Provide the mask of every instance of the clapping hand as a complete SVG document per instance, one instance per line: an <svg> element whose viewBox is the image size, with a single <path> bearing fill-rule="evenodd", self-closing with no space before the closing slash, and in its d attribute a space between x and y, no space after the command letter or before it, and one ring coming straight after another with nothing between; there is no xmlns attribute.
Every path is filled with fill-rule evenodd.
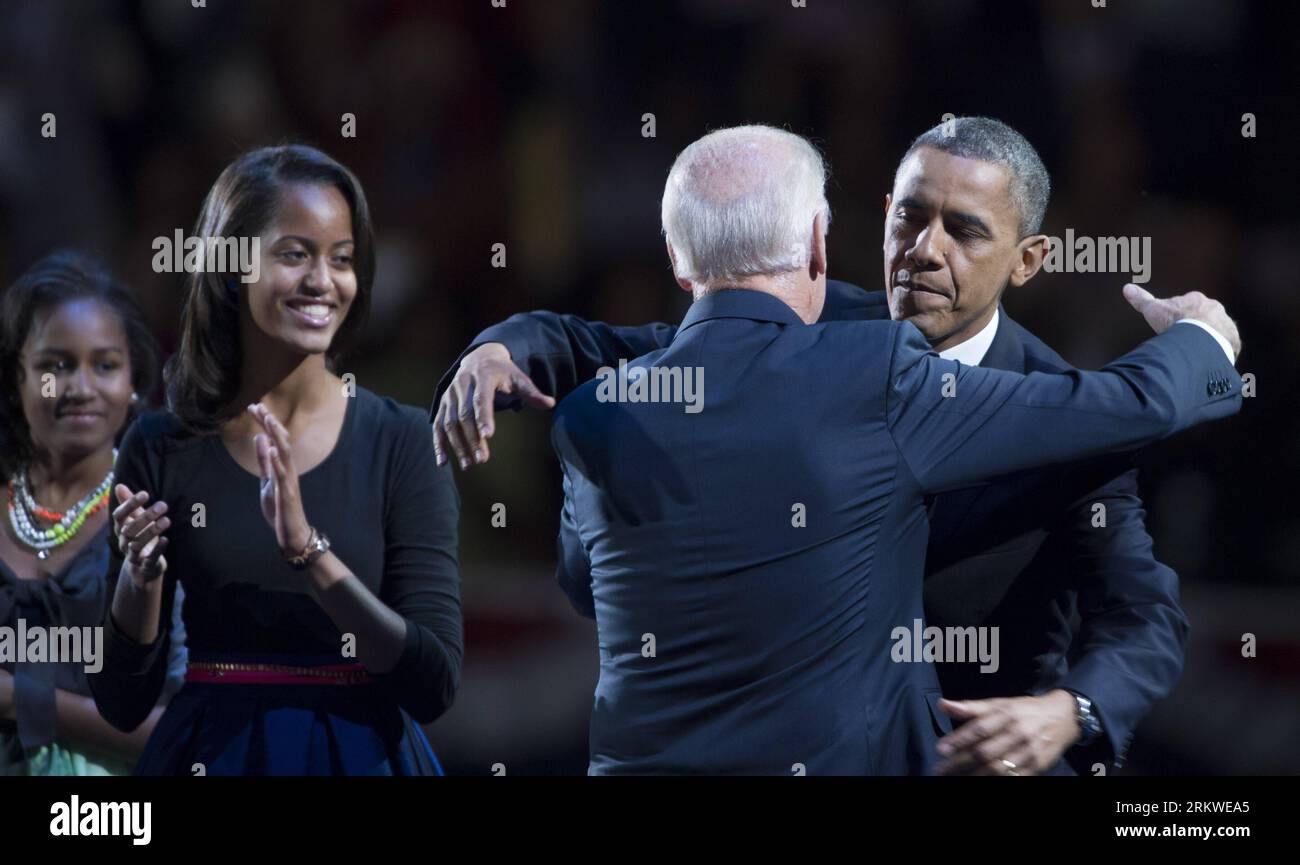
<svg viewBox="0 0 1300 865"><path fill-rule="evenodd" d="M248 406L248 411L264 429L255 438L261 480L260 501L263 515L275 533L277 544L285 555L299 554L311 539L311 530L306 518L300 493L298 473L294 464L289 433L280 421L261 402Z"/></svg>
<svg viewBox="0 0 1300 865"><path fill-rule="evenodd" d="M148 585L165 573L167 565L164 554L168 541L164 534L171 524L166 516L167 504L160 501L149 507L144 506L150 497L146 491L132 492L125 484L116 484L115 495L119 503L112 516L115 537L124 559L123 569L138 588Z"/></svg>

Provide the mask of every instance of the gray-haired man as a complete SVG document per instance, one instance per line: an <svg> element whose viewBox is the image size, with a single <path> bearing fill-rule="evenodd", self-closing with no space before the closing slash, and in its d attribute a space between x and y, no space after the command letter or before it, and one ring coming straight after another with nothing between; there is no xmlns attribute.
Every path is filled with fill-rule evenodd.
<svg viewBox="0 0 1300 865"><path fill-rule="evenodd" d="M1051 769L1072 744L1071 764L1083 769L1122 758L1132 726L1178 677L1187 622L1178 606L1176 577L1153 559L1133 474L1125 462L1111 459L1060 469L1030 471L971 489L943 493L934 501L925 596L929 624L981 628L1001 636L999 663L957 663L940 656L939 675L949 696L991 699L941 704L952 714L973 720L939 746L949 754L939 770L1026 774ZM893 318L912 322L946 359L1023 373L1070 371L1067 364L998 309L1002 291L1031 279L1041 267L1048 240L1038 233L1049 190L1047 174L1032 147L1006 125L984 118L961 118L921 135L903 158L886 205L884 293L867 293L841 283L830 283L820 321ZM484 461L492 425L490 393L514 391L534 405L547 402L511 358L523 365L545 392L561 397L600 366L670 343L675 332L670 327L615 328L548 313L530 313L481 333L442 397L437 416L448 446L466 460ZM1175 308L1133 287L1127 290L1133 304L1148 311ZM1096 504L1104 506L1108 520L1095 526ZM1068 621L1077 609L1083 624L1073 632Z"/></svg>

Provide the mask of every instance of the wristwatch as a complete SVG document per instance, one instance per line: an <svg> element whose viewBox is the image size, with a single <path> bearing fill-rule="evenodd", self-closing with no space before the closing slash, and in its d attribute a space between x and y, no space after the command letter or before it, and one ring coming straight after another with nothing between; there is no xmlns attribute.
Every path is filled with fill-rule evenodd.
<svg viewBox="0 0 1300 865"><path fill-rule="evenodd" d="M1093 709L1091 700L1075 692L1070 691L1076 702L1076 719L1082 732L1078 744L1087 744L1099 738L1103 732L1102 724Z"/></svg>
<svg viewBox="0 0 1300 865"><path fill-rule="evenodd" d="M312 526L309 541L301 552L293 556L285 556L286 563L297 570L305 569L330 550L330 543L327 537Z"/></svg>

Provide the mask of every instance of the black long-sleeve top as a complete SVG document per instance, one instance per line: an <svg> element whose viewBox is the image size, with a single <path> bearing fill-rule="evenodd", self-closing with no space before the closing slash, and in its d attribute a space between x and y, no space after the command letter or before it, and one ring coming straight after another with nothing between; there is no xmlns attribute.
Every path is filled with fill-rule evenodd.
<svg viewBox="0 0 1300 865"><path fill-rule="evenodd" d="M106 525L58 572L41 579L20 579L4 561L0 561L0 627L16 628L18 620L24 620L28 628L83 628L100 624L105 607L104 574L108 557L103 537L111 532ZM13 674L16 717L14 721L0 720L0 744L6 739L6 730L12 729L24 749L33 749L56 742L58 725L57 690L89 697L85 663L32 663L0 664L0 668ZM161 699L164 703L181 687L186 667L184 628L177 610L171 610L173 638L166 661ZM5 755L0 754L0 775L4 772Z"/></svg>
<svg viewBox="0 0 1300 865"><path fill-rule="evenodd" d="M406 646L395 669L376 677L381 691L423 724L434 720L450 706L458 686L463 649L457 554L459 500L449 466L437 467L426 413L358 388L349 403L339 441L327 458L298 479L308 521L331 540L332 551L365 586L406 621ZM343 664L344 635L306 591L304 578L284 563L273 532L260 511L259 479L238 464L217 435L189 434L171 412L153 412L140 417L124 437L118 456L117 479L134 491L148 490L152 502L167 501L171 519L162 609L170 609L178 579L184 589L183 616L192 661L211 656L257 658L330 657ZM105 659L102 671L89 677L91 689L102 715L121 730L134 730L154 706L166 672L168 621L153 645L140 645L118 630L109 606L105 621ZM109 564L109 595L111 600L123 558L113 546Z"/></svg>

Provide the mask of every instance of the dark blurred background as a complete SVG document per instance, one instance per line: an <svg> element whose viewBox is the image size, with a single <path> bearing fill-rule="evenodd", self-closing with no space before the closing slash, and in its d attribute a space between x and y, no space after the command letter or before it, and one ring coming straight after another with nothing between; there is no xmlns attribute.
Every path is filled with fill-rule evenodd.
<svg viewBox="0 0 1300 865"><path fill-rule="evenodd" d="M43 253L69 244L98 251L140 293L165 348L175 347L181 279L152 271L152 238L192 228L201 200L223 166L244 149L291 140L318 145L352 168L364 183L377 225L379 270L367 345L346 367L365 388L427 407L440 374L478 330L514 312L541 306L624 324L679 319L688 299L671 280L658 223L663 180L677 151L710 129L751 121L786 126L823 146L832 170L831 276L880 289L883 199L907 142L948 113L994 115L1022 131L1040 151L1054 179L1045 233L1152 237L1152 290L1159 295L1201 290L1225 302L1246 340L1238 369L1256 374L1258 394L1235 419L1189 432L1143 456L1143 490L1158 556L1179 571L1192 628L1183 683L1140 727L1125 773L1300 773L1300 508L1294 503L1300 471L1300 276L1295 123L1300 27L1295 4L1206 0L983 2L809 0L803 9L786 0L512 0L499 9L488 0L209 0L197 10L190 0L4 0L0 44L0 281L6 285ZM457 705L428 732L450 772L583 773L586 765L586 724L597 667L593 625L572 613L552 582L559 481L541 414L502 418L489 466L459 476L467 657ZM1009 312L1078 366L1096 367L1145 338L1146 326L1119 295L1125 275L1045 273L1004 300ZM57 138L40 137L43 113L56 114ZM508 527L491 527L492 504L507 505ZM1258 637L1258 658L1241 657L1244 633ZM507 268L491 267L494 243L506 244ZM342 138L343 113L356 115L356 138ZM1256 138L1242 137L1244 113L1256 115ZM655 114L656 137L643 137L643 113Z"/></svg>

